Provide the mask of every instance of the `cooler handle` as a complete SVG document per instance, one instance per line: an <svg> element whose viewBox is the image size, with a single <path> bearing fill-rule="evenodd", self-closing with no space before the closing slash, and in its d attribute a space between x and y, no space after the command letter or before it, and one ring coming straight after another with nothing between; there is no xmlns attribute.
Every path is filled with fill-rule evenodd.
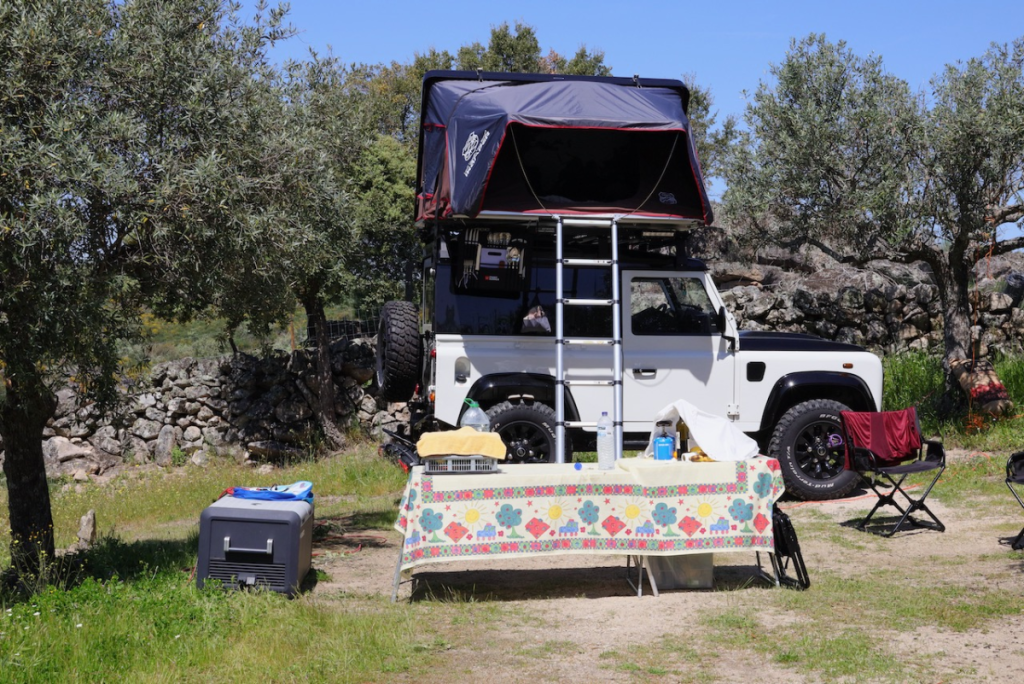
<svg viewBox="0 0 1024 684"><path fill-rule="evenodd" d="M273 539L268 539L267 542L266 549L236 548L232 548L230 544L230 537L226 536L224 539L224 553L245 553L260 554L273 555Z"/></svg>

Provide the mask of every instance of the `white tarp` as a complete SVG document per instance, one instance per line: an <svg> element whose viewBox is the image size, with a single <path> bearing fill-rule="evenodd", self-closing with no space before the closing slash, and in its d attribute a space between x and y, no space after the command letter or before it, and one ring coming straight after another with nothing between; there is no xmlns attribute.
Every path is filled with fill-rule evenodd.
<svg viewBox="0 0 1024 684"><path fill-rule="evenodd" d="M681 419L686 425L689 431L691 441L700 447L708 457L716 461L738 461L751 459L759 454L758 444L725 418L705 412L684 400L680 399L665 407L655 416L654 422L668 420L674 424ZM653 456L653 441L657 431L653 430L645 452L645 456Z"/></svg>

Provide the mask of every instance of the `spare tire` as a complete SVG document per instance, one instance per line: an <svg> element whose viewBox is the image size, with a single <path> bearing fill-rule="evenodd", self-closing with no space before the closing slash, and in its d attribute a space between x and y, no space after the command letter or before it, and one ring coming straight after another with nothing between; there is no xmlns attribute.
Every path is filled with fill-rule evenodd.
<svg viewBox="0 0 1024 684"><path fill-rule="evenodd" d="M376 381L379 388L379 395L387 401L398 402L410 400L419 380L422 357L421 350L421 341L418 328L418 313L415 304L403 301L393 301L385 304L381 311L376 348Z"/></svg>

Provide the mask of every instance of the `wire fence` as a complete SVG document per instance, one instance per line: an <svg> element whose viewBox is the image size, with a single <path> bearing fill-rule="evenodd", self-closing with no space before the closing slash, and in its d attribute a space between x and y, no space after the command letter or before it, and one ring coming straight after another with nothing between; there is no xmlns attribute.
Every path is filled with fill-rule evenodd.
<svg viewBox="0 0 1024 684"><path fill-rule="evenodd" d="M340 340L351 341L358 338L372 337L377 334L380 322L379 313L366 318L357 320L348 319L335 321L327 321L329 340L333 342ZM316 346L316 327L314 322L307 323L306 338L302 344L306 347Z"/></svg>

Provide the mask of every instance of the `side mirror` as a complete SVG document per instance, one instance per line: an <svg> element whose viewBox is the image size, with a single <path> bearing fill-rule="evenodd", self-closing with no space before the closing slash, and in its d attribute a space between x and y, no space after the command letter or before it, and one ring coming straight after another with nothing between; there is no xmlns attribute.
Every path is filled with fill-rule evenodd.
<svg viewBox="0 0 1024 684"><path fill-rule="evenodd" d="M727 325L727 314L724 306L720 306L717 313L716 320L717 325L722 337L730 342L730 351L735 351L737 342L736 337L728 332Z"/></svg>

